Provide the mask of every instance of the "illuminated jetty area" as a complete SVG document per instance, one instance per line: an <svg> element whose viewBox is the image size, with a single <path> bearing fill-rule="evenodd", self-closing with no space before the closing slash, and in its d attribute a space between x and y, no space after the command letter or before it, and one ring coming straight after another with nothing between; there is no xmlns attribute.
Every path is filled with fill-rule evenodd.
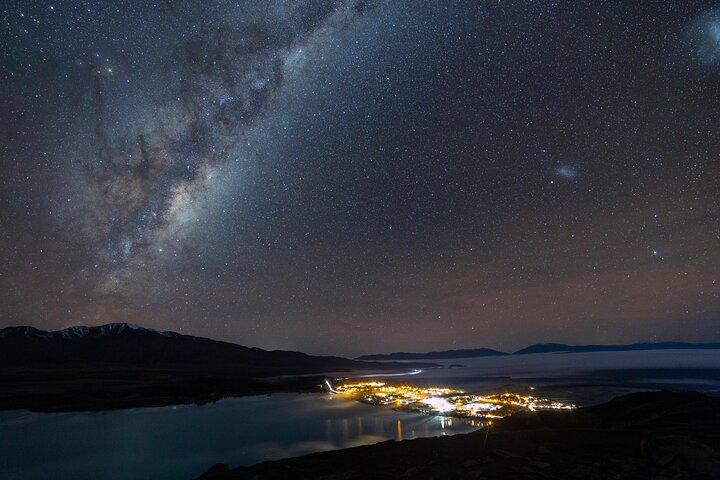
<svg viewBox="0 0 720 480"><path fill-rule="evenodd" d="M326 385L333 393L374 405L387 406L400 410L439 415L483 419L502 418L518 411L565 410L576 408L571 404L563 403L537 397L511 393L488 394L484 395L468 393L458 389L434 387L425 387L402 384L391 384L377 381L344 383L334 386L327 380Z"/></svg>

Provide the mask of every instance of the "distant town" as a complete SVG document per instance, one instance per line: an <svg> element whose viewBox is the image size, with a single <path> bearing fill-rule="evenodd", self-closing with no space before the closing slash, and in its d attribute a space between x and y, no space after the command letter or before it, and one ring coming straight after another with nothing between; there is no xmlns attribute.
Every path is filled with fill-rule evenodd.
<svg viewBox="0 0 720 480"><path fill-rule="evenodd" d="M374 405L391 407L398 410L437 415L481 419L503 418L521 410L531 411L544 410L569 410L575 408L573 404L554 401L530 395L524 395L517 393L501 393L486 395L468 393L458 389L439 387L425 387L406 384L393 384L379 381L349 382L335 385L327 378L325 382L329 391L336 394Z"/></svg>

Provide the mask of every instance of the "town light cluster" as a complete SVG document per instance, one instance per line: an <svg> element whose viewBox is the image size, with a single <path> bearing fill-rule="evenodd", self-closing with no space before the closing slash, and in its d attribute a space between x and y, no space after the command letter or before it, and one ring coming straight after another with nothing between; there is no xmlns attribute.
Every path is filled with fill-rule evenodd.
<svg viewBox="0 0 720 480"><path fill-rule="evenodd" d="M517 411L558 410L575 408L574 405L516 393L504 393L484 395L467 393L458 389L434 387L426 387L403 384L392 384L376 381L343 383L333 387L330 382L325 381L331 392L367 403L375 405L389 406L397 409L437 415L476 418L502 418Z"/></svg>

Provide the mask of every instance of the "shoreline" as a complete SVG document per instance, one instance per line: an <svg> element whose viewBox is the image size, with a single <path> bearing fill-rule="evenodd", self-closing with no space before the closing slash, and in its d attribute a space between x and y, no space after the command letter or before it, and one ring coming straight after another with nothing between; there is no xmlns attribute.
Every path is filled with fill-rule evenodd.
<svg viewBox="0 0 720 480"><path fill-rule="evenodd" d="M327 480L393 478L450 478L459 479L550 478L569 479L592 478L681 478L710 479L720 477L720 398L695 392L674 392L663 391L627 394L601 404L564 412L521 412L495 422L490 426L470 433L402 441L386 441L370 445L311 454L231 469L227 464L215 464L199 476L197 480L260 479L287 478L289 472L297 479L323 478Z"/></svg>
<svg viewBox="0 0 720 480"><path fill-rule="evenodd" d="M353 378L411 375L421 371L401 372L389 369L386 373L375 368L366 371L354 370L280 375L265 377L245 377L233 371L219 371L151 369L140 369L128 371L109 369L50 370L44 369L7 369L0 369L0 411L23 410L34 412L81 412L160 407L176 405L201 405L215 402L222 399L279 393L308 393L322 391L324 380L330 376ZM439 368L434 365L426 368Z"/></svg>
<svg viewBox="0 0 720 480"><path fill-rule="evenodd" d="M165 372L161 374L156 373L128 379L120 379L112 375L96 375L68 377L26 379L8 379L0 374L3 387L0 391L0 411L22 410L39 413L95 412L140 408L170 407L177 405L201 405L210 404L226 398L236 398L277 393L310 393L317 390L324 376L320 375L271 381L264 379L251 379L220 375L214 376L193 372Z"/></svg>

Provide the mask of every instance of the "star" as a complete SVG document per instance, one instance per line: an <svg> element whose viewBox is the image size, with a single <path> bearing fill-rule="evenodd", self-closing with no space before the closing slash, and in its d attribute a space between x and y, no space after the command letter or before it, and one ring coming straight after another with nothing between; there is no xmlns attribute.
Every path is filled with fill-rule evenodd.
<svg viewBox="0 0 720 480"><path fill-rule="evenodd" d="M691 341L694 335L716 338L717 326L705 316L688 316L680 306L691 304L703 312L720 312L720 285L712 283L719 266L717 215L711 201L720 189L720 136L710 113L720 109L712 84L720 64L720 8L701 2L671 1L668 9L639 8L631 2L587 2L562 8L554 2L528 2L524 7L486 2L406 2L367 0L271 2L272 8L257 8L257 2L178 1L65 2L24 2L9 10L3 43L0 194L0 322L30 323L51 329L87 318L118 321L137 316L165 329L191 328L198 334L265 347L347 355L369 353L360 349L395 351L480 346L458 332L482 333L483 346L523 347L530 342L648 341L648 324ZM547 14L558 20L527 31ZM171 313L159 299L185 307ZM667 291L682 274L685 287Z"/></svg>

